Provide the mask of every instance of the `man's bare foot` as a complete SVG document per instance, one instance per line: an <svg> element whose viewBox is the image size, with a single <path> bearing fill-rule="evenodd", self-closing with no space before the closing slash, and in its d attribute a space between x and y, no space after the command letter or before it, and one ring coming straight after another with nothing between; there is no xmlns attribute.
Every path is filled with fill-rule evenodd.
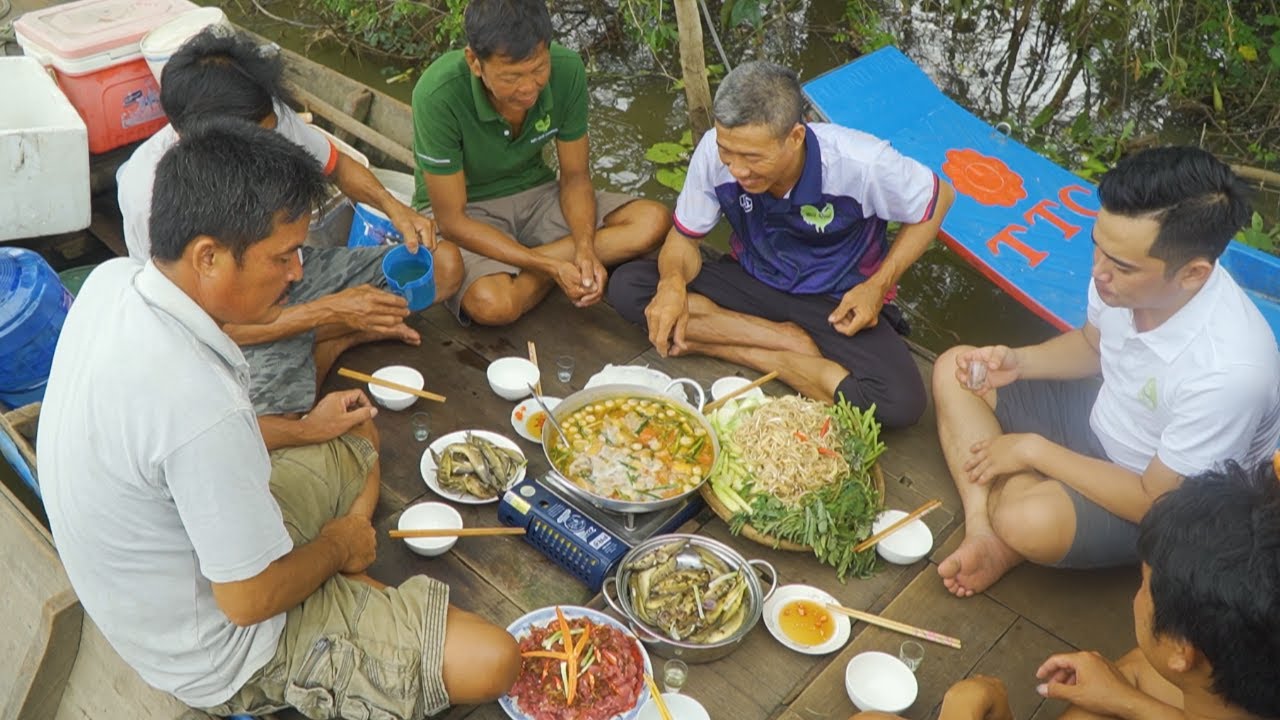
<svg viewBox="0 0 1280 720"><path fill-rule="evenodd" d="M1011 569L1022 562L1023 558L996 535L988 532L967 535L959 547L938 566L938 571L947 589L956 596L964 598L985 591Z"/></svg>

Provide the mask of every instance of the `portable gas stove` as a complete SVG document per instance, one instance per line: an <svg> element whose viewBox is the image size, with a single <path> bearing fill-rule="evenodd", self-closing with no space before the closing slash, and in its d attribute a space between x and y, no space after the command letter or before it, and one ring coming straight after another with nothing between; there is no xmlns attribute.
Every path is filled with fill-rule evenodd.
<svg viewBox="0 0 1280 720"><path fill-rule="evenodd" d="M537 480L527 478L507 490L499 504L498 519L505 525L526 528L525 540L557 564L594 589L599 589L616 564L631 548L650 537L673 531L700 511L703 505L700 495L693 494L684 503L652 512L631 514L606 511L584 502L566 499L570 494L561 487L562 479L550 473Z"/></svg>

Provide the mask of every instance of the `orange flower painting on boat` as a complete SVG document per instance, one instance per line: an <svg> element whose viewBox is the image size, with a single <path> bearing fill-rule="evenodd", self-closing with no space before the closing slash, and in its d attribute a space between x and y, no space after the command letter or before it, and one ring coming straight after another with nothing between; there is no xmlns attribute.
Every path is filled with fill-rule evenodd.
<svg viewBox="0 0 1280 720"><path fill-rule="evenodd" d="M948 150L942 170L949 177L957 191L985 205L1005 207L1012 207L1027 196L1021 176L1013 171L1000 159L984 155L971 148Z"/></svg>

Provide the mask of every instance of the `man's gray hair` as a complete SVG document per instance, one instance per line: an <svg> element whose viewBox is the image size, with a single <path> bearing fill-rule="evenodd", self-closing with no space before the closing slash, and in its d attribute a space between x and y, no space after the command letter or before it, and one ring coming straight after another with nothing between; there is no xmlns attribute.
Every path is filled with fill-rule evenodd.
<svg viewBox="0 0 1280 720"><path fill-rule="evenodd" d="M783 136L797 124L803 122L803 100L798 76L792 69L767 61L751 61L738 66L725 77L717 90L714 102L714 115L717 123L728 128L735 128L748 125L768 125L778 137Z"/></svg>

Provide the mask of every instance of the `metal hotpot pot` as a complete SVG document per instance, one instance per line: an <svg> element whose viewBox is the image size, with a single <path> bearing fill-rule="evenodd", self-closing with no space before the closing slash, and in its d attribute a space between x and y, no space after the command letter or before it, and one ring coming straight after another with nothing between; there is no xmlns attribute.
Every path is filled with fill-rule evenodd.
<svg viewBox="0 0 1280 720"><path fill-rule="evenodd" d="M659 400L673 405L688 415L690 422L705 430L712 447L712 466L719 453L719 443L713 428L700 410L705 399L701 386L692 380L682 378L673 380L662 392L646 386L627 384L609 384L596 386L573 393L560 402L550 413L561 425L574 412L595 402L611 399L638 399ZM653 501L627 501L600 496L578 486L563 475L551 458L550 449L553 442L558 442L557 431L549 420L542 427L542 444L547 461L560 486L575 498L608 511L623 513L645 513L676 505L697 491L701 482L680 495ZM667 393L673 386L688 384L697 391L698 403L697 407ZM705 483L710 473L702 477Z"/></svg>
<svg viewBox="0 0 1280 720"><path fill-rule="evenodd" d="M638 544L620 560L616 574L605 579L602 589L603 596L614 611L625 617L636 636L655 653L667 657L678 657L689 663L711 662L727 655L737 648L762 617L764 603L777 586L777 571L768 561L756 559L748 560L727 545L710 538L689 534L668 534L653 537ZM689 546L678 554L680 567L698 567L703 561L693 549L699 548L715 556L728 567L741 573L746 580L745 615L741 626L728 637L712 644L700 644L674 640L651 629L640 620L633 606L629 589L633 570L629 569L632 563L670 544L685 542ZM761 570L768 573L768 590L762 589Z"/></svg>

